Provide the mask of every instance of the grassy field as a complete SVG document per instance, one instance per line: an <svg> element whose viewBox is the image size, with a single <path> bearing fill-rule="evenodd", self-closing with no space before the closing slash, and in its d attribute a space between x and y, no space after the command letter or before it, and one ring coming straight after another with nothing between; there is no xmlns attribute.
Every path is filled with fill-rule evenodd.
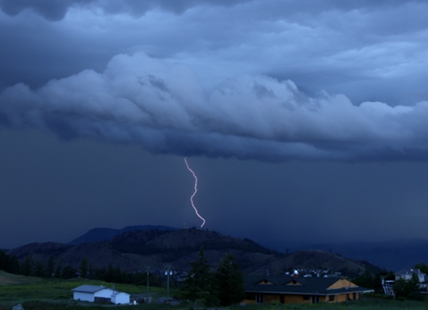
<svg viewBox="0 0 428 310"><path fill-rule="evenodd" d="M99 281L83 280L79 279L73 280L67 280L45 279L13 275L0 271L0 310L8 310L20 302L26 310L37 309L51 310L62 309L74 310L75 309L84 310L107 309L111 308L116 309L125 309L166 310L181 310L190 309L192 305L183 303L181 305L173 306L162 304L149 304L133 306L98 305L91 303L73 301L71 289L80 285L85 284L112 286L112 284ZM231 307L230 310L273 310L304 309L317 309L321 310L325 309L334 310L344 309L353 310L370 310L381 309L398 310L407 309L411 310L428 309L428 302L406 301L387 300L371 298L365 298L364 300L353 302L333 304L313 304L309 305L293 304L284 304L252 305ZM120 291L124 291L131 294L144 294L146 290L145 286L115 284L115 288ZM158 288L151 288L150 290L152 295L155 299L166 295L166 290Z"/></svg>

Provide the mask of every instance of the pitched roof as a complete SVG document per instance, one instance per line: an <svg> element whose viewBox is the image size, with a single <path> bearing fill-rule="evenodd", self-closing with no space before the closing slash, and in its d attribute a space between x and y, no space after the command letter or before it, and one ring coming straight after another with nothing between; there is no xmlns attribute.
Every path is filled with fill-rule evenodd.
<svg viewBox="0 0 428 310"><path fill-rule="evenodd" d="M418 275L425 275L420 269L410 268L407 268L403 269L394 273L396 275L412 275L414 273Z"/></svg>
<svg viewBox="0 0 428 310"><path fill-rule="evenodd" d="M108 288L104 286L90 285L85 284L83 285L82 285L71 290L75 292L93 293L94 293L103 289L104 289Z"/></svg>
<svg viewBox="0 0 428 310"><path fill-rule="evenodd" d="M116 291L113 293L113 296L121 295L125 295L130 296L130 294L124 292L120 292Z"/></svg>
<svg viewBox="0 0 428 310"><path fill-rule="evenodd" d="M347 292L348 293L369 291L369 289L361 287L353 286L328 289L335 283L342 279L338 278L326 278L310 277L306 278L302 277L295 279L289 276L272 276L263 277L252 276L246 278L245 290L246 292L261 293L293 294L306 295L304 294L319 295L330 295L343 293ZM264 284L260 284L263 280Z"/></svg>

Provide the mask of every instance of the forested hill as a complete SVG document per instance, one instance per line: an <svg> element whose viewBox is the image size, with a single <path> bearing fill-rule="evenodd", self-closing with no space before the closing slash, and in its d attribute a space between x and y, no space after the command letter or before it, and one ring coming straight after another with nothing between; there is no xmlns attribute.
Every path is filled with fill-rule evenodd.
<svg viewBox="0 0 428 310"><path fill-rule="evenodd" d="M110 240L116 236L121 234L125 232L147 230L153 230L166 231L179 230L176 228L167 226L159 225L138 225L136 226L129 226L121 229L103 228L93 228L83 235L71 241L69 244L75 245L94 242Z"/></svg>
<svg viewBox="0 0 428 310"><path fill-rule="evenodd" d="M250 274L262 274L268 272L272 274L279 274L294 268L306 268L322 270L327 269L331 271L343 271L353 275L363 272L368 268L376 268L372 266L345 259L336 255L321 251L297 251L286 255L266 248L248 239L235 238L215 232L193 228L177 230L150 230L128 231L116 236L109 240L75 245L54 243L33 243L9 251L7 255L16 256L21 260L30 255L34 261L47 261L50 257L57 261L61 261L63 265L68 265L78 268L82 260L86 259L91 266L98 268L110 265L117 266L126 271L143 271L148 265L152 268L162 270L166 264L172 264L176 270L188 270L190 262L197 259L199 251L202 247L211 266L215 268L220 259L228 253L232 254L245 273Z"/></svg>

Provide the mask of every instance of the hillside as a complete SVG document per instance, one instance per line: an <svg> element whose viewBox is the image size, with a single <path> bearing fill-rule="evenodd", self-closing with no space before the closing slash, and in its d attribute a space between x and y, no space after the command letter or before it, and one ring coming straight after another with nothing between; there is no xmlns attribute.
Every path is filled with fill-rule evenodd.
<svg viewBox="0 0 428 310"><path fill-rule="evenodd" d="M414 266L415 264L428 262L428 240L424 239L409 239L405 240L398 240L378 242L356 242L321 244L313 245L301 248L302 249L311 249L315 248L340 254L347 257L355 259L363 259L389 270L397 271L406 267Z"/></svg>
<svg viewBox="0 0 428 310"><path fill-rule="evenodd" d="M109 240L75 245L52 243L34 243L8 251L8 255L15 255L21 260L30 254L35 261L47 261L51 255L57 261L61 260L63 265L70 265L77 268L85 257L90 265L97 268L110 265L119 266L122 270L131 271L142 271L149 266L154 269L162 270L166 264L172 264L176 270L187 270L190 262L197 259L199 250L203 247L207 258L211 266L215 267L221 257L228 253L232 253L246 274L263 274L268 271L272 274L279 274L294 268L339 271L344 271L349 274L355 275L367 268L361 263L345 259L339 256L322 251L297 251L287 255L270 250L248 239L240 239L214 232L193 228L178 230L150 230L128 231L116 236Z"/></svg>
<svg viewBox="0 0 428 310"><path fill-rule="evenodd" d="M122 229L102 228L95 228L90 230L83 235L71 241L69 244L74 245L109 240L125 232L147 230L158 230L162 231L169 230L167 231L173 230L177 230L177 228L167 226L159 225L139 225L135 226L129 226Z"/></svg>

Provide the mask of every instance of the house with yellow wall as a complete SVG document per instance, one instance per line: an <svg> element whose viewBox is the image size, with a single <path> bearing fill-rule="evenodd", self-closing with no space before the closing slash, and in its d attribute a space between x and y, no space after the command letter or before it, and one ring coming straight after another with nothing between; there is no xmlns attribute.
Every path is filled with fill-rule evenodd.
<svg viewBox="0 0 428 310"><path fill-rule="evenodd" d="M343 278L298 277L297 275L286 275L282 276L252 276L246 277L245 286L246 297L243 303L268 303L272 302L285 303L313 303L326 302L328 303L341 302L360 299L361 294L374 291L366 288L360 287L348 280Z"/></svg>

